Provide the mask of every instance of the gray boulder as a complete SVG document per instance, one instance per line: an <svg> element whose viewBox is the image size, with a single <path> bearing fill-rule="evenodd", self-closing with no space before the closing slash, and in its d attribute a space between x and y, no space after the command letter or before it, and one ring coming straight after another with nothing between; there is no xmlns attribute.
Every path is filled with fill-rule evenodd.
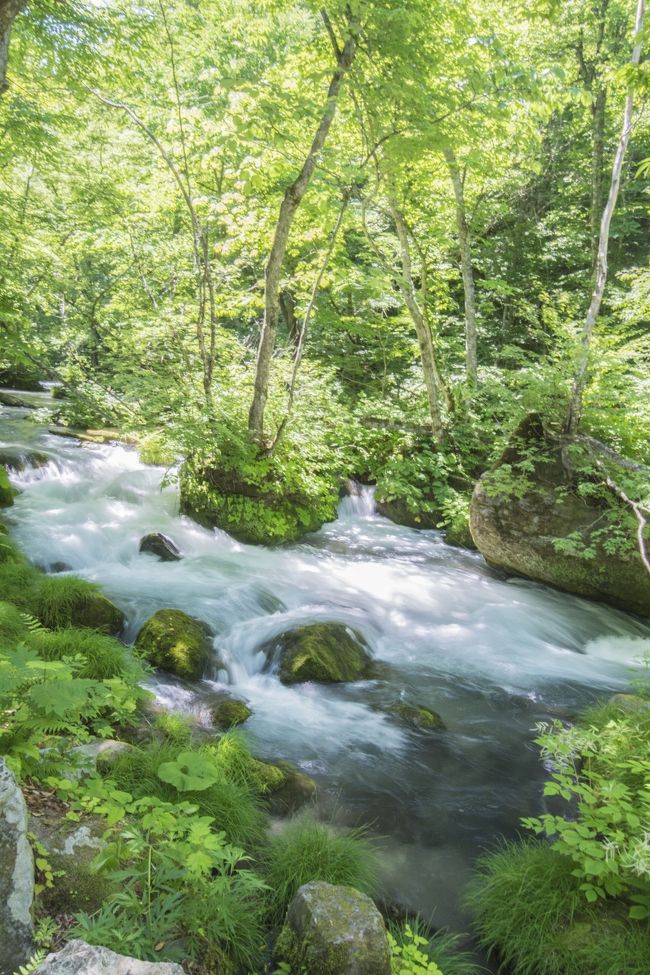
<svg viewBox="0 0 650 975"><path fill-rule="evenodd" d="M48 955L44 961L35 971L34 975L185 975L180 965L173 963L141 961L118 954L103 947L91 946L80 940L72 940L61 951Z"/></svg>
<svg viewBox="0 0 650 975"><path fill-rule="evenodd" d="M309 975L391 975L391 955L383 918L370 898L351 887L331 885L320 881L314 881L300 887L289 907L285 924L277 943L276 955L290 963L292 971L305 972Z"/></svg>
<svg viewBox="0 0 650 975"><path fill-rule="evenodd" d="M28 812L23 795L6 763L0 758L0 946L0 975L10 975L28 960L32 952L32 937L33 931L31 910L34 893L34 867L32 851L27 837L28 829Z"/></svg>
<svg viewBox="0 0 650 975"><path fill-rule="evenodd" d="M141 539L139 547L139 552L148 552L155 555L160 561L178 561L182 559L182 555L173 541L163 534L158 532L148 534Z"/></svg>

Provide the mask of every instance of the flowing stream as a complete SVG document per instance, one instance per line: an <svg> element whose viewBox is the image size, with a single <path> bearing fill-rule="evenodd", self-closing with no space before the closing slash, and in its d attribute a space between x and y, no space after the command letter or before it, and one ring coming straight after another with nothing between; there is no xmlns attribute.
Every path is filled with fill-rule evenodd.
<svg viewBox="0 0 650 975"><path fill-rule="evenodd" d="M254 751L264 757L290 759L319 782L319 812L344 824L369 823L382 848L384 895L432 917L435 925L465 926L460 897L474 857L502 835L514 836L520 817L538 812L544 771L532 741L536 722L570 717L580 708L629 685L630 670L650 648L650 628L620 612L521 580L507 579L489 568L478 554L445 546L439 533L402 528L375 514L370 490L341 502L338 520L297 546L270 549L239 544L223 532L206 530L179 514L176 487L163 485L164 469L141 465L133 448L87 445L50 435L27 409L1 408L0 449L20 455L37 449L49 455L48 465L12 474L22 492L6 515L15 539L35 563L49 570L62 563L81 576L99 583L128 616L127 641L134 639L139 627L159 607L177 607L208 623L215 630L215 651L227 667L193 687L159 679L153 682L159 700L171 708L204 714L211 695L225 682L255 710L247 726ZM324 620L341 621L363 631L376 658L386 664L381 680L335 686L301 685L288 688L263 668L265 659L258 649L267 639L296 624ZM401 699L433 708L443 717L447 732L427 735L410 731L380 709ZM140 537L154 530L169 535L185 555L179 563L164 563L138 551ZM50 398L43 394L15 394L44 407Z"/></svg>

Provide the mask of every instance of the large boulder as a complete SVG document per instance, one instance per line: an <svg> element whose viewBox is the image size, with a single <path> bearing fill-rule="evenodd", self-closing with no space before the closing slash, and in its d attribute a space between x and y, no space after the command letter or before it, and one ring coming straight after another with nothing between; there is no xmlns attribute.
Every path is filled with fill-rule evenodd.
<svg viewBox="0 0 650 975"><path fill-rule="evenodd" d="M233 471L187 461L181 469L180 484L180 510L204 526L221 528L240 542L273 545L296 541L306 534L320 529L325 522L335 520L337 516L336 491L324 489L312 496L297 492L284 485L279 477L271 475L252 483Z"/></svg>
<svg viewBox="0 0 650 975"><path fill-rule="evenodd" d="M286 631L264 645L262 649L270 663L279 663L279 678L285 685L309 681L332 683L361 680L373 676L373 664L366 641L361 633L342 624L328 622L309 624Z"/></svg>
<svg viewBox="0 0 650 975"><path fill-rule="evenodd" d="M28 838L28 813L23 795L6 763L0 757L0 970L0 975L11 975L30 958L33 945L32 937L33 933L31 910L34 893L34 862Z"/></svg>
<svg viewBox="0 0 650 975"><path fill-rule="evenodd" d="M383 918L370 898L351 887L331 885L325 882L315 881L300 887L288 909L285 925L278 940L276 951L278 957L288 962L293 972L304 972L308 975L391 975L391 955Z"/></svg>
<svg viewBox="0 0 650 975"><path fill-rule="evenodd" d="M69 941L62 950L47 956L41 965L34 970L34 975L185 975L180 965L174 963L142 961L116 953L104 947L92 946L80 940Z"/></svg>
<svg viewBox="0 0 650 975"><path fill-rule="evenodd" d="M13 505L14 501L14 492L9 480L9 479L6 469L0 465L0 508Z"/></svg>
<svg viewBox="0 0 650 975"><path fill-rule="evenodd" d="M147 660L154 666L186 679L201 679L210 660L212 651L211 630L206 624L176 609L160 609L144 625L139 632L134 645L142 651Z"/></svg>
<svg viewBox="0 0 650 975"><path fill-rule="evenodd" d="M539 418L531 415L518 428L495 470L484 475L476 486L470 508L470 525L472 536L479 550L490 564L520 575L552 585L567 592L607 602L621 609L644 616L650 616L650 575L645 570L639 554L631 546L629 551L612 553L604 548L602 530L606 518L618 505L613 496L609 509L603 500L579 493L563 462L561 447L548 438ZM503 484L517 487L517 481L525 490L504 490ZM628 518L627 512L621 510L621 518ZM631 525L630 540L635 537Z"/></svg>
<svg viewBox="0 0 650 975"><path fill-rule="evenodd" d="M173 541L162 533L157 532L148 534L141 539L139 547L139 552L148 552L154 555L161 561L178 561L182 559L182 555Z"/></svg>

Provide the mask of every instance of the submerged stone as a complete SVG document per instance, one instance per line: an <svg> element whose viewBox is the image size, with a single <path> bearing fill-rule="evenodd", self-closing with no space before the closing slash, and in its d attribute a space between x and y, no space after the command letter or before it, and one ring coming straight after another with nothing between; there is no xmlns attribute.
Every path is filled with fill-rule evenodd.
<svg viewBox="0 0 650 975"><path fill-rule="evenodd" d="M609 508L603 499L579 494L564 465L561 446L549 440L539 417L531 415L520 425L495 470L483 476L476 486L470 508L470 527L475 543L488 562L511 572L552 585L567 592L607 602L629 612L650 617L650 578L634 545L635 528L631 525L629 550L612 552L605 548L601 531L607 515L619 511L622 518L630 517L613 496ZM499 489L500 476L514 484L519 481L525 490L505 492ZM526 465L526 471L518 475L516 465L523 461ZM589 559L580 553L589 550Z"/></svg>
<svg viewBox="0 0 650 975"><path fill-rule="evenodd" d="M148 552L157 556L160 561L178 561L182 559L182 555L173 541L164 534L157 532L148 534L141 539L139 547L139 552Z"/></svg>
<svg viewBox="0 0 650 975"><path fill-rule="evenodd" d="M365 639L361 633L341 623L311 623L286 631L267 643L261 648L270 662L279 661L279 674L281 682L289 684L311 681L328 683L354 681L371 677L373 673L373 663Z"/></svg>
<svg viewBox="0 0 650 975"><path fill-rule="evenodd" d="M391 975L391 954L383 918L370 898L351 887L332 885L318 880L300 887L288 909L285 925L276 945L276 955L289 963L293 972L304 972L308 975Z"/></svg>
<svg viewBox="0 0 650 975"><path fill-rule="evenodd" d="M185 975L180 965L174 963L142 961L116 953L104 947L92 946L80 940L71 940L62 950L47 956L42 964L34 970L34 975Z"/></svg>
<svg viewBox="0 0 650 975"><path fill-rule="evenodd" d="M147 660L154 666L186 679L200 679L210 661L212 650L211 630L206 624L176 609L160 609L144 625L139 632L134 645L142 651Z"/></svg>
<svg viewBox="0 0 650 975"><path fill-rule="evenodd" d="M445 723L438 713L424 706L412 705L402 702L396 702L386 709L390 714L394 715L406 724L418 730L427 731L441 731L446 730Z"/></svg>
<svg viewBox="0 0 650 975"><path fill-rule="evenodd" d="M31 911L34 892L34 862L28 838L28 812L23 795L5 761L0 757L0 893L0 975L11 975L28 960L32 952L32 941L33 929Z"/></svg>

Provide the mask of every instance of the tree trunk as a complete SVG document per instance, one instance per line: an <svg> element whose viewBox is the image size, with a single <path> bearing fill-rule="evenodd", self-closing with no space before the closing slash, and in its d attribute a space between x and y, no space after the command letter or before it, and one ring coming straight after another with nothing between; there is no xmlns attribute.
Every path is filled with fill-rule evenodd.
<svg viewBox="0 0 650 975"><path fill-rule="evenodd" d="M307 189L330 130L344 78L356 55L359 26L358 18L348 16L348 35L341 51L333 39L337 65L329 86L326 105L308 153L299 174L286 190L280 208L272 245L265 272L265 302L264 317L258 350L253 398L249 414L249 430L256 441L261 444L263 436L264 415L269 386L272 357L275 345L279 311L279 287L282 266L293 221ZM331 38L332 34L328 18L323 15Z"/></svg>
<svg viewBox="0 0 650 975"><path fill-rule="evenodd" d="M599 228L603 209L603 193L604 183L603 179L604 157L604 136L606 112L606 89L601 81L598 86L592 102L592 180L591 209L590 213L593 263L595 269L598 258Z"/></svg>
<svg viewBox="0 0 650 975"><path fill-rule="evenodd" d="M294 351L294 359L297 353L301 330L296 318L295 311L295 300L293 294L290 289L286 288L279 293L279 300L280 306L287 328L288 337Z"/></svg>
<svg viewBox="0 0 650 975"><path fill-rule="evenodd" d="M444 440L444 431L441 412L441 396L443 384L437 365L431 332L418 302L413 277L408 231L403 213L394 198L389 203L399 242L402 271L402 278L399 285L415 328L418 341L432 427L433 438L437 444Z"/></svg>
<svg viewBox="0 0 650 975"><path fill-rule="evenodd" d="M581 345L565 427L566 433L574 437L577 432L582 409L593 331L600 309L607 279L608 266L607 261L610 226L618 196L624 159L629 141L632 124L633 96L631 92L626 97L623 122L612 171L609 195L601 220L596 264L595 284L582 332ZM644 0L638 0L635 24L635 35L637 39L632 53L631 62L634 66L639 64L641 52L640 33L643 27L644 11Z"/></svg>
<svg viewBox="0 0 650 975"><path fill-rule="evenodd" d="M477 341L475 287L472 259L470 234L467 222L464 195L464 184L453 148L447 144L443 150L454 188L456 220L464 291L466 372L468 382L474 386L477 382Z"/></svg>
<svg viewBox="0 0 650 975"><path fill-rule="evenodd" d="M6 91L8 87L6 76L8 61L11 30L16 17L24 5L25 0L0 0L0 95Z"/></svg>

